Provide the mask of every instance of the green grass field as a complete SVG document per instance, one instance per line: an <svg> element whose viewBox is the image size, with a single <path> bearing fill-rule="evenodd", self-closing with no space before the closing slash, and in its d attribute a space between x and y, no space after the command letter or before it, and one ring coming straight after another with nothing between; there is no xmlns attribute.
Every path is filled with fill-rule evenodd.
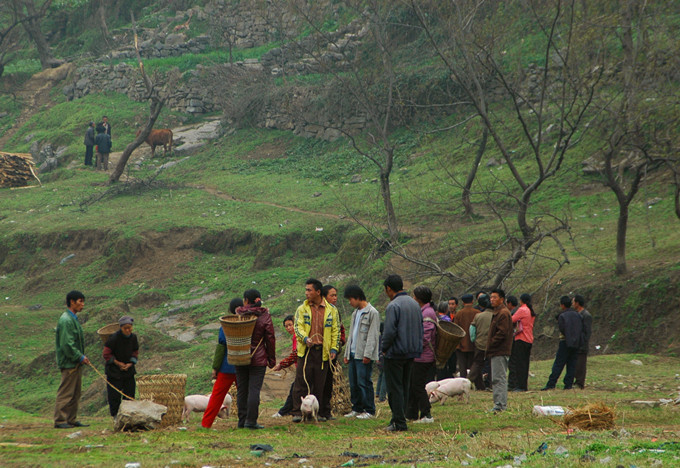
<svg viewBox="0 0 680 468"><path fill-rule="evenodd" d="M654 408L643 408L629 404L636 399L652 400L678 398L678 359L646 355L602 355L590 357L587 390L536 392L545 382L552 361L532 361L529 393L509 393L509 410L497 415L486 412L492 405L490 392L473 392L469 406L455 399L433 407L434 424L411 424L407 433L390 434L381 430L389 421L390 410L386 403L378 403L377 419L365 421L341 418L325 423L293 424L289 418L273 419L269 417L281 404L285 393L261 404L259 422L267 427L261 431L237 430L235 417L217 421L211 430L200 428L200 415L194 414L190 423L155 431L135 433L114 433L110 418L99 412L97 416L85 415L80 419L92 425L79 431L53 429L49 409L38 413L21 411L0 405L0 448L4 466L119 466L135 462L145 466L260 466L266 463L278 466L338 466L351 460L358 466L502 466L521 461L521 466L536 467L559 466L674 466L680 462L680 448L677 443L680 424L680 406L671 404ZM577 430L569 431L559 425L560 418L532 416L533 405L560 405L574 408L596 402L604 403L615 412L615 426L610 429L594 431ZM251 453L250 445L256 443L271 444L275 451L260 455ZM52 401L57 382L45 383L45 399ZM541 454L538 449L544 443L548 446ZM269 373L265 381L279 378ZM632 364L632 360L640 360L643 366Z"/></svg>

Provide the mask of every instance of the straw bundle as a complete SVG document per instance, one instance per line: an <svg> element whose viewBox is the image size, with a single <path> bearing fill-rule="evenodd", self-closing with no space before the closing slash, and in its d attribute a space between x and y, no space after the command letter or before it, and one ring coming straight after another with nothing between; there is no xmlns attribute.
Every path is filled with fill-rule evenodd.
<svg viewBox="0 0 680 468"><path fill-rule="evenodd" d="M349 385L343 373L342 367L338 364L334 365L331 362L331 370L333 373L333 392L331 398L331 408L333 413L337 415L345 414L350 412L352 408Z"/></svg>
<svg viewBox="0 0 680 468"><path fill-rule="evenodd" d="M571 409L569 413L565 415L560 423L563 427L567 428L574 427L583 430L597 430L610 429L614 427L614 422L615 414L614 410L604 405L604 403L591 404L575 409Z"/></svg>
<svg viewBox="0 0 680 468"><path fill-rule="evenodd" d="M220 318L220 322L226 338L228 358L229 363L233 365L249 365L251 361L251 351L250 353L252 334L257 320L257 316L249 314L247 315L228 315Z"/></svg>
<svg viewBox="0 0 680 468"><path fill-rule="evenodd" d="M119 323L113 323L105 326L97 330L97 333L101 340L104 345L106 342L110 336L120 329Z"/></svg>
<svg viewBox="0 0 680 468"><path fill-rule="evenodd" d="M229 396L230 394L232 398L232 403L230 409L230 415L234 415L237 416L238 414L237 392L237 388L235 382L230 388L228 392Z"/></svg>
<svg viewBox="0 0 680 468"><path fill-rule="evenodd" d="M142 375L137 377L137 385L140 400L149 400L155 403L163 405L167 407L167 412L162 418L160 428L180 423L184 402L186 382L187 378L186 374L159 374L157 375Z"/></svg>

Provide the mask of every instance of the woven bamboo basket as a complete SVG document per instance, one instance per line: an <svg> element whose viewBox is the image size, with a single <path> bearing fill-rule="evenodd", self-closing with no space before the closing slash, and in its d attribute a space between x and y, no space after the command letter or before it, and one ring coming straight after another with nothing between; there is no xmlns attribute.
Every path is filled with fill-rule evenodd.
<svg viewBox="0 0 680 468"><path fill-rule="evenodd" d="M119 323L113 323L105 326L97 330L97 333L101 340L104 345L106 342L110 336L120 329Z"/></svg>
<svg viewBox="0 0 680 468"><path fill-rule="evenodd" d="M438 334L437 332L436 355L436 367L440 369L444 368L448 360L455 350L466 333L460 326L454 323L440 320L437 324Z"/></svg>
<svg viewBox="0 0 680 468"><path fill-rule="evenodd" d="M186 382L187 378L186 374L158 374L156 375L143 375L137 376L136 381L140 400L149 400L153 402L167 407L167 412L162 418L160 427L162 428L180 423L184 403Z"/></svg>
<svg viewBox="0 0 680 468"><path fill-rule="evenodd" d="M248 315L228 315L220 318L220 322L226 338L227 344L228 362L233 365L250 365L251 359L251 351L250 353L252 334L258 317L249 313Z"/></svg>

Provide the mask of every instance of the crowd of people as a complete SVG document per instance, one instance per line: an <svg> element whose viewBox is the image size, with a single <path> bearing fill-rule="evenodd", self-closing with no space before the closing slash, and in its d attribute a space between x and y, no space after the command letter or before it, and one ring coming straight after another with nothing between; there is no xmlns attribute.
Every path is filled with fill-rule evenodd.
<svg viewBox="0 0 680 468"><path fill-rule="evenodd" d="M108 121L108 117L104 115L101 121L95 125L95 122L90 121L86 130L84 140L84 144L86 149L85 156L85 160L84 164L87 166L93 166L93 157L96 148L96 158L94 163L96 170L108 170L109 157L112 147L111 125Z"/></svg>
<svg viewBox="0 0 680 468"><path fill-rule="evenodd" d="M272 417L278 418L290 415L295 423L302 421L301 403L307 395L314 395L319 404L318 422L336 419L332 412L333 374L340 352L348 370L351 410L344 418L371 419L376 415L376 392L378 401L388 400L392 416L386 431L406 431L408 422L432 423L431 405L425 387L428 382L458 376L469 379L478 391L492 391L493 413L507 410L508 391L527 392L535 313L529 294L507 297L502 289L463 294L461 310L456 296L438 304L432 303L433 293L427 286L416 286L410 296L405 290L401 276L389 275L382 286L389 300L382 322L378 311L368 300L362 288L356 285L347 285L343 295L353 309L347 336L337 307L338 289L311 277L305 284L305 300L292 315L284 317L283 325L292 338L292 351L277 364L274 326L268 309L263 307L259 291L251 288L230 302L229 313L257 317L250 344L250 364L230 365L226 336L220 328L212 365L213 390L202 420L202 427L211 427L232 384L237 383L238 428L263 429L258 420L261 391L267 367L277 371L295 366L295 377L285 403ZM56 331L56 357L62 376L56 399L54 422L57 428L86 426L77 419L83 365L91 363L84 353L83 333L77 315L84 307L84 294L71 290L66 299L68 309L59 319ZM585 388L588 347L592 328L592 317L586 309L583 295L560 297L560 311L557 317L560 339L551 374L543 390L553 390L565 366L564 389ZM135 370L139 348L137 337L132 331L134 319L125 315L119 321L120 330L109 337L103 351L108 386L107 395L111 415L116 416L122 399L135 394ZM438 321L452 321L466 333L442 369L436 369ZM374 364L379 370L376 390L372 378Z"/></svg>

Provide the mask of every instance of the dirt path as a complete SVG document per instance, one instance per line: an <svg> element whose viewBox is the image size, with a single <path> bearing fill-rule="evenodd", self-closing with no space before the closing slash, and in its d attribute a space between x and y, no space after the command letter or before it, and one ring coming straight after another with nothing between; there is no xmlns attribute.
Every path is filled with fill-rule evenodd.
<svg viewBox="0 0 680 468"><path fill-rule="evenodd" d="M195 189L201 189L215 196L225 200L234 201L241 203L250 203L268 206L291 212L306 214L329 219L340 220L350 223L359 223L365 226L370 226L377 227L381 229L386 229L386 226L377 226L372 222L360 218L354 219L348 216L329 213L312 211L290 206L283 205L263 200L251 200L241 199L225 193L213 187L198 186L194 186ZM435 233L437 238L442 236L437 233L416 229L402 224L399 228L400 231L414 237L419 237L426 236L430 239Z"/></svg>
<svg viewBox="0 0 680 468"><path fill-rule="evenodd" d="M64 79L74 68L73 63L67 63L57 68L44 70L32 76L15 94L22 104L22 111L10 130L7 131L0 139L0 149L4 147L6 143L23 125L31 116L40 111L43 107L51 105L50 93L51 89Z"/></svg>

